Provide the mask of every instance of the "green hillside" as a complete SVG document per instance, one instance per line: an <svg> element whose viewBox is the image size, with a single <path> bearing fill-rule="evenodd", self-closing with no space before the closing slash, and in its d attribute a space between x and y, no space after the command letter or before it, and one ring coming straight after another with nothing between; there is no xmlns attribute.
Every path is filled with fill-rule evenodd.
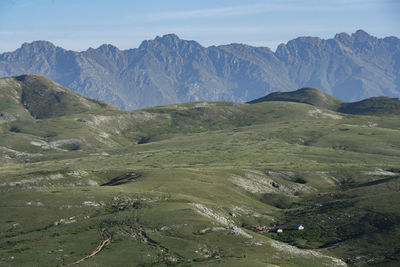
<svg viewBox="0 0 400 267"><path fill-rule="evenodd" d="M21 105L22 90L35 92L28 84L11 77L0 80L1 99L0 141L0 266L49 266L66 265L85 259L78 265L87 266L323 266L367 265L394 266L399 263L400 217L400 129L398 115L349 115L306 104L280 101L245 104L226 102L200 102L158 107L128 112L117 110L65 90L64 107L74 107L62 114L57 104L49 103L50 109ZM284 230L281 234L256 232L251 229L259 224L268 227L280 226ZM294 231L294 225L301 223L306 228L302 231ZM51 103L56 93L43 93Z"/></svg>
<svg viewBox="0 0 400 267"><path fill-rule="evenodd" d="M317 89L309 87L305 87L307 88L302 88L298 90L290 92L275 92L249 102L251 104L253 104L268 101L282 101L303 103L313 105L322 108L333 110L337 110L343 102L340 100L320 91Z"/></svg>
<svg viewBox="0 0 400 267"><path fill-rule="evenodd" d="M264 102L278 101L303 103L312 105L320 108L324 108L329 110L348 114L365 115L400 115L400 101L398 98L380 97L372 97L361 101L346 103L314 88L307 87L295 91L287 92L275 92L249 102L249 104L254 104Z"/></svg>
<svg viewBox="0 0 400 267"><path fill-rule="evenodd" d="M346 103L342 104L338 110L339 112L351 114L359 114L378 115L382 115L393 114L400 115L400 99L396 98L382 97L373 97L358 102L350 103Z"/></svg>
<svg viewBox="0 0 400 267"><path fill-rule="evenodd" d="M37 119L56 117L85 112L91 110L109 108L113 107L101 101L96 101L83 96L66 89L55 83L43 77L35 75L23 75L18 77L8 78L0 78L0 84L1 88L0 95L1 103L0 112L9 114L12 118L14 114L26 117L26 110L33 117Z"/></svg>

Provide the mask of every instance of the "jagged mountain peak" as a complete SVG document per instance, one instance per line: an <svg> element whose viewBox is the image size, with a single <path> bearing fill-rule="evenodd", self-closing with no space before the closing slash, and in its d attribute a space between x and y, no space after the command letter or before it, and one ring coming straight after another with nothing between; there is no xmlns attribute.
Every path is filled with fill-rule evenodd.
<svg viewBox="0 0 400 267"><path fill-rule="evenodd" d="M295 38L295 39L288 42L288 44L291 43L301 42L302 43L319 43L324 39L318 38L320 37L306 36L300 36L302 37Z"/></svg>
<svg viewBox="0 0 400 267"><path fill-rule="evenodd" d="M56 46L52 43L48 41L40 40L38 41L33 41L29 43L27 42L23 43L19 49L16 50L18 51L22 51L27 52L29 51L38 53L37 52L53 51L57 49L63 49L61 48Z"/></svg>
<svg viewBox="0 0 400 267"><path fill-rule="evenodd" d="M169 49L180 49L188 47L192 47L203 48L198 42L191 40L186 40L180 39L176 34L170 33L172 34L168 34L161 36L162 37L158 36L154 39L152 40L147 40L143 41L139 47L140 50L152 48L152 49L156 48L161 48L161 47Z"/></svg>
<svg viewBox="0 0 400 267"><path fill-rule="evenodd" d="M21 47L37 47L41 46L46 47L56 47L52 42L44 40L35 40L37 41L27 42L23 43Z"/></svg>
<svg viewBox="0 0 400 267"><path fill-rule="evenodd" d="M161 36L157 36L154 40L158 41L167 42L178 42L182 40L175 34L173 33L169 33L171 34L166 34L160 37Z"/></svg>
<svg viewBox="0 0 400 267"><path fill-rule="evenodd" d="M385 37L383 40L389 43L399 43L400 41L400 39L398 37L394 36L388 36L390 37Z"/></svg>
<svg viewBox="0 0 400 267"><path fill-rule="evenodd" d="M353 32L352 36L357 39L362 39L366 40L367 39L377 39L377 38L369 34L365 31L361 29L357 30L354 34Z"/></svg>
<svg viewBox="0 0 400 267"><path fill-rule="evenodd" d="M95 50L108 51L116 51L120 50L115 46L110 44L103 44L100 46Z"/></svg>
<svg viewBox="0 0 400 267"><path fill-rule="evenodd" d="M348 46L353 43L354 39L353 36L350 35L344 32L340 33L339 33L335 35L334 40L336 40L340 42L342 44Z"/></svg>
<svg viewBox="0 0 400 267"><path fill-rule="evenodd" d="M364 41L374 41L379 39L375 37L360 29L350 35L344 32L336 34L333 39L323 39L318 37L306 36L301 36L289 41L285 44L286 43L281 43L277 48L277 50L281 50L285 49L285 47L289 48L298 47L313 47L322 45L327 42L331 40L336 40L344 44L354 43L354 40L361 42Z"/></svg>
<svg viewBox="0 0 400 267"><path fill-rule="evenodd" d="M348 39L352 37L352 36L345 32L340 32L342 33L337 33L334 37L334 39L340 39L338 40L344 39Z"/></svg>

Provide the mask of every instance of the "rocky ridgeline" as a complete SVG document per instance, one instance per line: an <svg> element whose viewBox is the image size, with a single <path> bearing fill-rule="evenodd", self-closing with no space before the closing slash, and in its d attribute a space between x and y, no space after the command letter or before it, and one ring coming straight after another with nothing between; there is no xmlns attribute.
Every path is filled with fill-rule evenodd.
<svg viewBox="0 0 400 267"><path fill-rule="evenodd" d="M53 80L62 85L92 98L104 100L124 109L133 109L166 104L205 100L248 101L262 96L274 91L290 91L307 86L315 87L346 101L354 101L373 96L384 95L395 97L400 97L400 40L394 36L379 39L360 30L350 35L343 33L337 34L334 38L326 40L314 37L300 37L278 46L276 53L265 47L255 47L239 44L205 47L194 41L181 40L176 35L171 34L145 41L137 49L121 50L111 45L103 45L95 49L91 48L82 52L69 51L45 41L38 41L23 44L20 48L12 52L0 54L0 77L32 73L42 75Z"/></svg>

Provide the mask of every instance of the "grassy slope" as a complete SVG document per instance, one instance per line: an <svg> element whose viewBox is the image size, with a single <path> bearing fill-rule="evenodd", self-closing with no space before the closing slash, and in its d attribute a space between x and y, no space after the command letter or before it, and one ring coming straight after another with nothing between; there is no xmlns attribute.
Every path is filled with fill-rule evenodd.
<svg viewBox="0 0 400 267"><path fill-rule="evenodd" d="M342 104L338 111L341 112L351 114L367 114L372 115L377 114L382 115L393 114L400 115L400 101L398 98L380 97L371 97L373 98L366 99L358 102Z"/></svg>
<svg viewBox="0 0 400 267"><path fill-rule="evenodd" d="M248 102L251 104L274 101L295 102L309 104L318 107L347 114L370 115L400 115L400 101L398 98L380 97L373 97L361 101L349 103L345 103L340 100L322 92L317 89L307 87L295 91L287 92L275 92L255 100Z"/></svg>
<svg viewBox="0 0 400 267"><path fill-rule="evenodd" d="M1 101L0 111L4 113L6 112L12 115L16 114L20 117L27 112L33 117L38 119L56 117L85 112L91 110L108 108L106 109L112 109L113 107L103 102L93 100L73 92L43 77L35 75L24 75L16 77L0 79L0 95Z"/></svg>
<svg viewBox="0 0 400 267"><path fill-rule="evenodd" d="M315 249L323 253L342 258L351 264L374 263L388 264L398 262L399 216L399 194L400 182L396 175L400 154L400 123L397 116L382 117L346 115L335 117L336 113L324 110L316 114L313 107L300 103L266 102L254 105L204 102L153 108L139 111L97 110L55 118L5 121L0 125L0 204L0 263L4 265L55 265L71 263L91 253L107 232L113 236L113 242L101 252L81 265L96 265L121 266L133 264L182 265L234 265L263 266L267 263L285 266L319 266L332 261L328 258L310 255L306 250L299 251L283 247L271 240L277 239L308 249ZM283 235L261 235L245 229L252 225L261 224L272 225L281 222L286 229ZM201 204L220 217L205 217L190 203ZM252 235L252 239L231 233L233 224ZM301 233L288 230L297 222L303 223L307 229ZM116 186L99 186L113 179L132 182ZM71 223L54 226L53 222L62 218ZM218 231L200 231L212 227L229 227ZM10 131L13 125L20 131Z"/></svg>
<svg viewBox="0 0 400 267"><path fill-rule="evenodd" d="M309 87L305 87L295 91L289 92L275 92L268 95L255 100L248 102L251 104L259 103L267 101L282 101L303 103L313 105L318 107L327 109L332 110L336 110L340 107L343 102L340 100L320 91L317 89Z"/></svg>
<svg viewBox="0 0 400 267"><path fill-rule="evenodd" d="M22 90L21 86L19 82L13 78L2 78L0 81L0 122L18 119L31 119L29 112L21 106L21 98Z"/></svg>

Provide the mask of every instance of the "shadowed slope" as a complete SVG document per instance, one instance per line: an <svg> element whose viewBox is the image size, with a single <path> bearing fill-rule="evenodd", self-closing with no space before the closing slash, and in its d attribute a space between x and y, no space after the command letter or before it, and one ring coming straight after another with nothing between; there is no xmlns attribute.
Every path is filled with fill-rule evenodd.
<svg viewBox="0 0 400 267"><path fill-rule="evenodd" d="M21 102L30 113L34 117L38 119L45 118L56 117L84 112L95 109L104 108L108 108L112 107L104 102L96 101L80 95L62 87L59 85L43 77L34 75L23 75L15 78L19 83L22 89Z"/></svg>
<svg viewBox="0 0 400 267"><path fill-rule="evenodd" d="M338 110L339 112L351 114L375 115L382 114L396 114L396 115L400 114L400 99L396 98L382 97L375 97L369 98L361 101L350 103L343 103Z"/></svg>

